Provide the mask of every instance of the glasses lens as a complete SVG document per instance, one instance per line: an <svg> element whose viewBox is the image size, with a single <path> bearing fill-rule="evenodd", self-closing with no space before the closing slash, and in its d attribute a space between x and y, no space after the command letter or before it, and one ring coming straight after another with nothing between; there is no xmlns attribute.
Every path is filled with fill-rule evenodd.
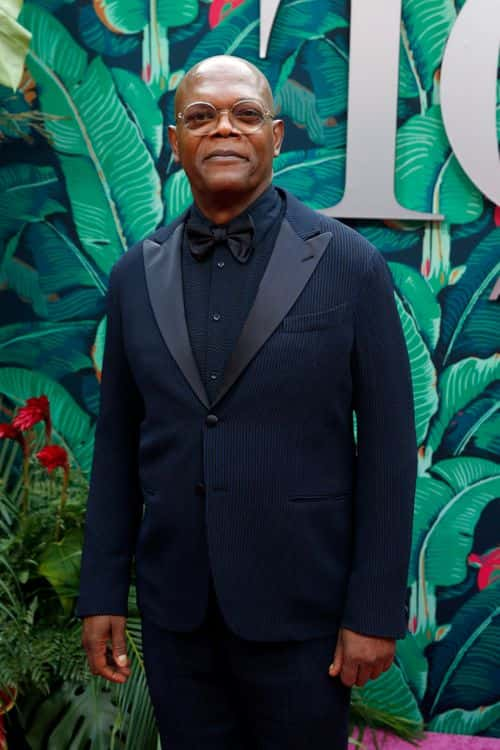
<svg viewBox="0 0 500 750"><path fill-rule="evenodd" d="M214 107L207 103L194 103L186 108L184 112L184 123L186 128L200 132L211 129L217 118L217 113Z"/></svg>
<svg viewBox="0 0 500 750"><path fill-rule="evenodd" d="M231 113L234 126L243 133L251 132L258 129L263 123L265 118L265 114L262 108L255 102L245 102L237 102L232 108Z"/></svg>

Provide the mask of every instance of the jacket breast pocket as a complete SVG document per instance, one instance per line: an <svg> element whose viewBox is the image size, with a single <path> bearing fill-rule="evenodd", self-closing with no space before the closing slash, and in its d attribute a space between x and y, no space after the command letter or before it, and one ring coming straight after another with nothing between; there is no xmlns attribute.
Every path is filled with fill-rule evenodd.
<svg viewBox="0 0 500 750"><path fill-rule="evenodd" d="M322 492L308 493L303 493L289 496L287 501L298 503L307 503L319 501L321 502L326 501L332 501L340 504L346 502L351 497L352 493L348 492L340 493L330 492L320 493Z"/></svg>
<svg viewBox="0 0 500 750"><path fill-rule="evenodd" d="M337 326L344 320L352 303L345 302L325 310L298 315L286 316L282 321L280 329L283 333L292 332L314 331Z"/></svg>

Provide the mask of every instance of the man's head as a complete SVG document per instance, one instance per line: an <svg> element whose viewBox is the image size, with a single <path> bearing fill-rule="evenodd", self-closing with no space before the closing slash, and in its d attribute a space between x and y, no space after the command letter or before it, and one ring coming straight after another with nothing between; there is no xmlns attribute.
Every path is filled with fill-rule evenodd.
<svg viewBox="0 0 500 750"><path fill-rule="evenodd" d="M283 122L267 115L257 130L250 133L242 133L231 122L227 111L219 113L209 134L201 135L187 127L184 116L187 107L196 102L207 102L217 109L229 110L239 100L251 100L257 103L263 112L274 112L272 93L267 79L254 65L240 58L226 55L220 55L203 60L188 71L178 87L175 98L176 126L169 126L169 139L175 159L181 163L188 177L195 199L209 195L211 200L228 200L233 196L239 201L259 195L271 181L273 158L278 155L283 137Z"/></svg>

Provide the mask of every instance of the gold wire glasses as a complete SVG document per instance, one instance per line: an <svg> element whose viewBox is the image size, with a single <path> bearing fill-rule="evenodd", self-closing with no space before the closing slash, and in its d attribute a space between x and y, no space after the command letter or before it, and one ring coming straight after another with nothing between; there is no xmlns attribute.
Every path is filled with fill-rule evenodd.
<svg viewBox="0 0 500 750"><path fill-rule="evenodd" d="M211 134L218 126L220 114L225 111L233 128L243 134L249 134L257 131L264 123L266 119L274 119L274 113L264 109L258 101L249 99L237 100L230 108L220 109L208 102L201 101L188 104L183 111L177 114L176 119L180 122L194 135L202 136Z"/></svg>

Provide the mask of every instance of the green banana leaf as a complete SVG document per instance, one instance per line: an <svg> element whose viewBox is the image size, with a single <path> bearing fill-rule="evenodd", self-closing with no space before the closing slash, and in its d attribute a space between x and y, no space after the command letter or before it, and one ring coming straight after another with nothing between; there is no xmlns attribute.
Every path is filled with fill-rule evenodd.
<svg viewBox="0 0 500 750"><path fill-rule="evenodd" d="M316 105L319 116L325 124L325 136L328 132L328 121L346 113L348 96L348 52L340 42L325 37L307 41L303 50L304 69L308 72L316 99ZM327 137L324 145L332 147Z"/></svg>
<svg viewBox="0 0 500 750"><path fill-rule="evenodd" d="M59 21L35 5L26 5L22 14L23 21L33 33L32 45L27 59L28 66L36 81L43 109L64 119L47 121L47 128L51 131L64 175L78 234L87 253L104 273L108 273L113 263L129 246L154 230L163 213L159 178L152 159L135 124L129 118L117 95L111 74L98 56L88 65L86 53L79 47Z"/></svg>
<svg viewBox="0 0 500 750"><path fill-rule="evenodd" d="M98 374L100 379L102 371L103 360L107 323L107 316L104 316L99 323L96 330L93 347L92 348L92 357L95 369Z"/></svg>
<svg viewBox="0 0 500 750"><path fill-rule="evenodd" d="M61 384L39 372L21 368L11 367L2 367L0 371L0 392L12 401L16 407L24 404L27 398L44 394L48 397L50 404L54 441L63 446L68 452L70 461L89 476L92 460L94 436L94 429L89 417L78 405L72 397Z"/></svg>
<svg viewBox="0 0 500 750"><path fill-rule="evenodd" d="M127 36L115 33L103 24L97 16L93 5L85 5L78 8L78 25L79 35L85 46L101 55L105 55L109 57L120 57L128 54L137 48L140 42L139 36Z"/></svg>
<svg viewBox="0 0 500 750"><path fill-rule="evenodd" d="M418 477L415 498L412 546L410 559L408 580L410 584L417 581L422 588L421 592L425 606L425 594L433 591L436 586L451 586L461 583L467 575L467 556L471 552L474 539L474 529L485 507L494 500L500 490L500 476L495 462L472 457L454 459L445 459L431 467L432 477Z"/></svg>
<svg viewBox="0 0 500 750"><path fill-rule="evenodd" d="M398 130L396 142L395 193L398 201L405 207L420 211L431 211L443 214L446 218L447 223L464 223L476 220L483 212L483 197L463 171L451 150L443 125L440 107L436 105L429 108L425 114L419 114L409 118Z"/></svg>
<svg viewBox="0 0 500 750"><path fill-rule="evenodd" d="M439 339L441 319L441 308L429 285L419 272L407 264L388 261L389 268L398 291L403 298L406 307L412 316L419 331L429 350L433 352Z"/></svg>
<svg viewBox="0 0 500 750"><path fill-rule="evenodd" d="M453 709L460 708L469 711L477 709L485 710L498 701L498 655L500 651L500 579L468 599L455 614L451 622L451 627L446 637L437 643L433 644L429 651L429 685L426 700L429 710L429 718L434 718ZM495 719L491 712L490 716L492 723Z"/></svg>
<svg viewBox="0 0 500 750"><path fill-rule="evenodd" d="M400 252L403 250L413 248L421 241L422 235L422 225L417 222L394 222L389 220L378 223L373 223L368 220L358 220L351 223L354 228L376 246L378 250L386 254Z"/></svg>
<svg viewBox="0 0 500 750"><path fill-rule="evenodd" d="M170 76L168 33L169 27L176 27L191 23L198 15L198 0L185 0L181 2L174 0L157 0L154 4L144 0L103 0L99 4L100 17L113 32L121 34L143 33L142 48L142 77L149 85L152 95L157 99L169 88Z"/></svg>
<svg viewBox="0 0 500 750"><path fill-rule="evenodd" d="M480 706L478 709L466 710L460 708L452 709L436 716L429 722L427 727L428 731L437 732L448 734L471 735L475 735L485 731L495 721L500 720L500 701L487 706Z"/></svg>
<svg viewBox="0 0 500 750"><path fill-rule="evenodd" d="M167 224L178 216L191 204L193 199L189 182L183 169L179 169L168 177L164 186L164 201L166 209L166 213L165 224Z"/></svg>
<svg viewBox="0 0 500 750"><path fill-rule="evenodd" d="M488 421L484 423L478 428L475 439L475 444L477 448L490 452L492 456L500 454L500 414L496 414L489 417ZM500 405L497 403L494 408L498 411L500 409Z"/></svg>
<svg viewBox="0 0 500 750"><path fill-rule="evenodd" d="M149 88L138 76L122 68L112 68L111 72L119 94L127 110L131 120L135 122L141 136L144 140L154 159L157 160L161 153L163 142L163 116Z"/></svg>
<svg viewBox="0 0 500 750"><path fill-rule="evenodd" d="M316 99L314 93L299 82L289 78L283 85L275 96L275 111L278 117L288 117L295 124L300 127L305 127L309 138L313 142L319 145L324 145L323 126L316 109Z"/></svg>
<svg viewBox="0 0 500 750"><path fill-rule="evenodd" d="M410 363L414 404L414 411L417 445L419 446L423 443L428 431L429 424L438 407L438 400L434 384L436 379L435 368L429 351L417 327L414 319L403 305L397 294L394 295L406 343Z"/></svg>
<svg viewBox="0 0 500 750"><path fill-rule="evenodd" d="M439 408L433 420L426 443L426 455L428 462L440 445L444 434L454 415L481 395L482 391L491 383L500 377L500 359L496 353L490 357L483 359L475 357L469 357L449 366L440 375L438 384L439 402Z"/></svg>
<svg viewBox="0 0 500 750"><path fill-rule="evenodd" d="M61 202L63 198L63 193L55 170L49 166L37 166L29 164L14 163L0 168L0 258L3 254L4 244L14 235L22 230L25 224L37 221L53 213L67 211Z"/></svg>
<svg viewBox="0 0 500 750"><path fill-rule="evenodd" d="M66 293L73 290L77 287L90 288L98 293L99 298L103 299L107 289L107 280L87 257L80 247L76 245L67 234L67 228L55 218L50 221L34 222L26 226L20 238L19 244L23 257L32 257L33 265L36 270L40 294L44 296L46 306L48 306L47 298L50 298L50 304L54 303ZM78 317L83 317L81 309ZM48 311L43 317L49 316Z"/></svg>
<svg viewBox="0 0 500 750"><path fill-rule="evenodd" d="M141 33L146 25L152 23L153 12L158 26L167 28L180 26L191 23L196 18L198 11L198 0L185 0L181 2L174 0L158 0L154 6L144 0L103 0L100 4L102 15L110 26L114 27L115 32L126 34Z"/></svg>
<svg viewBox="0 0 500 750"><path fill-rule="evenodd" d="M0 267L0 281L6 283L11 290L16 292L23 301L31 304L37 315L54 322L64 321L73 318L87 318L94 317L101 308L102 296L97 290L82 288L62 294L45 294L40 287L38 272L16 256L3 262Z"/></svg>
<svg viewBox="0 0 500 750"><path fill-rule="evenodd" d="M353 686L351 701L354 709L359 704L367 708L372 715L378 715L378 726L385 726L390 729L393 723L397 723L400 737L411 736L423 729L423 718L416 700L400 668L394 662L388 670L382 673L374 680L369 680L363 687Z"/></svg>
<svg viewBox="0 0 500 750"><path fill-rule="evenodd" d="M405 0L402 7L402 17L401 28L402 44L400 60L400 95L404 97L415 97L420 95L422 91L427 92L432 87L434 74L440 66L444 50L452 27L456 19L457 14L453 0L428 0L424 3L419 0Z"/></svg>
<svg viewBox="0 0 500 750"><path fill-rule="evenodd" d="M441 442L441 448L447 456L458 456L465 452L494 460L500 455L500 426L498 413L500 409L500 379L492 383L482 392L480 396L458 412L451 422Z"/></svg>
<svg viewBox="0 0 500 750"><path fill-rule="evenodd" d="M456 224L451 227L451 234L452 244L462 239L473 237L473 235L484 235L486 231L490 231L494 225L493 216L493 211L494 207L489 203L485 203L483 212L475 221L464 224Z"/></svg>
<svg viewBox="0 0 500 750"><path fill-rule="evenodd" d="M420 706L427 688L427 680L428 664L427 659L423 650L411 631L407 632L404 639L398 639L396 643L396 653L395 662L401 671L412 693ZM412 626L411 621L408 625Z"/></svg>
<svg viewBox="0 0 500 750"><path fill-rule="evenodd" d="M0 363L35 370L54 380L93 366L89 353L95 330L95 322L86 320L82 321L73 320L66 322L58 323L38 321L11 324L0 328Z"/></svg>
<svg viewBox="0 0 500 750"><path fill-rule="evenodd" d="M455 360L474 355L481 357L493 356L498 350L498 332L500 328L500 307L497 302L488 299L492 289L500 273L500 227L492 230L468 255L465 272L456 284L447 289L442 301L442 316L441 337L436 353L443 365Z"/></svg>
<svg viewBox="0 0 500 750"><path fill-rule="evenodd" d="M341 199L344 188L345 160L345 153L343 149L332 150L327 148L284 152L274 160L274 176L273 180L276 185L288 190L311 207L316 209L325 208L335 204Z"/></svg>

